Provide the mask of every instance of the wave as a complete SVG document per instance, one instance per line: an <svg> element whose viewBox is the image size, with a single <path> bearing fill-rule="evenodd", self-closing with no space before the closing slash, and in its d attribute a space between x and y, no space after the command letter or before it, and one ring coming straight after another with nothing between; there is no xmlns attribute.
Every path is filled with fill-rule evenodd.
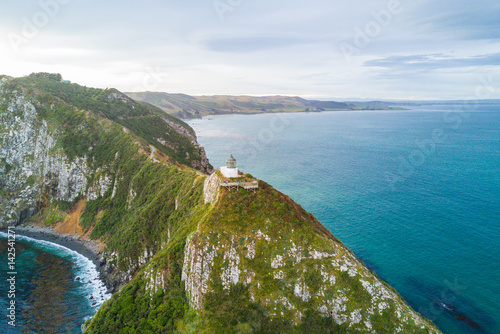
<svg viewBox="0 0 500 334"><path fill-rule="evenodd" d="M27 244L32 248L44 251L66 259L72 262L73 264L74 279L79 281L81 284L81 292L86 295L89 306L96 309L112 296L107 291L107 289L103 281L101 281L95 264L89 259L83 255L62 245L48 241L36 239L22 235L16 234L16 240L21 241ZM8 234L4 232L0 232L0 238L4 239L8 239ZM91 295L93 299L89 299Z"/></svg>

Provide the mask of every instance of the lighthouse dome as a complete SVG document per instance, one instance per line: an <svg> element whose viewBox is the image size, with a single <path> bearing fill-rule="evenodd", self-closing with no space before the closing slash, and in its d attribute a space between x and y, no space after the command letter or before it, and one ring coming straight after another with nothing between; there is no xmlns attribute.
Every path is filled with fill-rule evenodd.
<svg viewBox="0 0 500 334"><path fill-rule="evenodd" d="M231 155L227 160L226 162L226 166L221 166L220 170L223 176L229 178L235 178L239 177L239 171L237 167L236 159Z"/></svg>
<svg viewBox="0 0 500 334"><path fill-rule="evenodd" d="M227 159L226 164L227 168L235 168L237 167L236 160L232 155Z"/></svg>

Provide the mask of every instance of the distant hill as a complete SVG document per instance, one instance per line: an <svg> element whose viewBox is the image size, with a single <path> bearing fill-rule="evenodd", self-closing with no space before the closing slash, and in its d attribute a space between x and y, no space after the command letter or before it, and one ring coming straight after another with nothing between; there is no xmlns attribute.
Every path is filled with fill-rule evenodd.
<svg viewBox="0 0 500 334"><path fill-rule="evenodd" d="M316 112L328 110L348 110L371 109L396 109L382 103L357 105L357 103L347 103L331 101L327 101L307 100L299 97L277 96L254 97L252 96L231 96L227 95L205 96L193 96L182 94L172 94L160 92L138 92L136 93L125 93L131 98L138 101L147 102L156 106L168 113L181 118L194 118L208 115L229 114L250 114L268 112Z"/></svg>

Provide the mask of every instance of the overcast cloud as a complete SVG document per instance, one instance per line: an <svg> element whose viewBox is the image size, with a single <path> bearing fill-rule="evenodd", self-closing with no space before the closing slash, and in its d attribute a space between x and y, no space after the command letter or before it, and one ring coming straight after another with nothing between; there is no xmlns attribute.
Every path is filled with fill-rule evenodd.
<svg viewBox="0 0 500 334"><path fill-rule="evenodd" d="M489 98L500 98L500 3L495 0L411 0L356 0L352 1L298 0L189 0L116 1L72 0L25 0L4 2L0 14L0 74L19 76L42 71L61 73L65 78L83 85L106 88L115 87L123 91L139 91L146 90L197 95L204 94L294 95L325 98L431 99L468 99L485 80L496 89Z"/></svg>

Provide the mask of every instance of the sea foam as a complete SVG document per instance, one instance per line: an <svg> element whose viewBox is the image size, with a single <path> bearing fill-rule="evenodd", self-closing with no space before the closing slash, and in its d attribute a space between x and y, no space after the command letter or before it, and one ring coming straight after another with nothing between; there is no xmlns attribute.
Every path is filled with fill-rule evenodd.
<svg viewBox="0 0 500 334"><path fill-rule="evenodd" d="M66 259L73 263L74 280L78 277L81 284L82 294L86 294L89 298L92 294L92 299L87 298L88 304L96 309L112 296L107 292L107 289L104 283L99 277L99 273L95 265L91 260L79 253L64 246L51 242L43 240L40 240L17 234L15 239L29 244L32 248L41 250ZM0 232L0 238L5 239L8 237L7 233Z"/></svg>

